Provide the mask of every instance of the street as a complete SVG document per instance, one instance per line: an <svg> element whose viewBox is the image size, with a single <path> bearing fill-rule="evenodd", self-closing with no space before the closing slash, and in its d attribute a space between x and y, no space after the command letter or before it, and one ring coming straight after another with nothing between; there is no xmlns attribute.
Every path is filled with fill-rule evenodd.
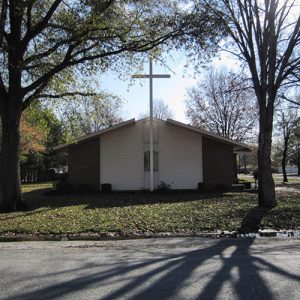
<svg viewBox="0 0 300 300"><path fill-rule="evenodd" d="M1 270L0 289L0 299L24 299L177 299L300 299L300 239L257 238L259 239L246 238L242 239L166 238L164 239L146 239L110 241L83 241L73 242L69 241L53 242L14 242L0 244L0 266Z"/></svg>

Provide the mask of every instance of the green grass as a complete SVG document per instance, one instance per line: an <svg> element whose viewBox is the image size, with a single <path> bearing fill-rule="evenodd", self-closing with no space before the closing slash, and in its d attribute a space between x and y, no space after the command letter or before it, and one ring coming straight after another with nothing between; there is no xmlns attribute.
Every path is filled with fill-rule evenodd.
<svg viewBox="0 0 300 300"><path fill-rule="evenodd" d="M29 205L30 210L25 212L5 213L0 214L0 233L37 233L50 234L85 233L90 232L102 234L112 233L119 233L125 235L139 233L155 233L170 232L174 233L225 230L231 231L239 229L243 220L257 205L257 194L235 193L202 195L195 193L180 193L158 194L140 193L100 195L102 196L87 195L44 196L43 193L51 188L52 184L44 184L40 185L23 185L24 198ZM300 207L299 194L281 193L278 197L278 206L270 212L262 219L261 228L286 229L300 229Z"/></svg>

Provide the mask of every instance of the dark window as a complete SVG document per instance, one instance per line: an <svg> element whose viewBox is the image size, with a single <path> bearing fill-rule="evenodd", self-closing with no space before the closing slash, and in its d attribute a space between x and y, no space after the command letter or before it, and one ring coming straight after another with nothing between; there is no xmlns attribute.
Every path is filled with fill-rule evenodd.
<svg viewBox="0 0 300 300"><path fill-rule="evenodd" d="M150 151L146 151L144 154L144 171L149 172L150 170ZM154 151L153 154L153 169L154 171L158 171L158 152Z"/></svg>

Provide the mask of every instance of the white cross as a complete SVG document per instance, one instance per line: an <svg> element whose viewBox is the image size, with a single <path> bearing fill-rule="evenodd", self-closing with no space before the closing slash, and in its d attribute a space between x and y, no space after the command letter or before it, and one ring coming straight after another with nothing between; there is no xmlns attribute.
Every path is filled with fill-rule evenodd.
<svg viewBox="0 0 300 300"><path fill-rule="evenodd" d="M150 162L150 192L154 190L153 182L154 183L153 177L154 173L153 171L154 167L153 160L153 113L153 78L170 78L170 75L164 74L153 74L153 71L152 58L150 58L149 63L149 75L132 75L132 78L149 78L150 94L150 127L149 125L150 130L149 134L150 134Z"/></svg>

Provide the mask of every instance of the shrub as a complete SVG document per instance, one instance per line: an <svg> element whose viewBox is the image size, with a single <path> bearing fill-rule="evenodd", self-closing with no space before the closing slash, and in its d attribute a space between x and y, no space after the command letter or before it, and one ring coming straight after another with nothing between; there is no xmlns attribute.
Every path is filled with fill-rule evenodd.
<svg viewBox="0 0 300 300"><path fill-rule="evenodd" d="M101 184L101 191L104 193L111 193L112 191L112 185L109 183L103 183L105 184Z"/></svg>
<svg viewBox="0 0 300 300"><path fill-rule="evenodd" d="M246 189L251 189L251 182L243 182L245 190Z"/></svg>
<svg viewBox="0 0 300 300"><path fill-rule="evenodd" d="M197 188L199 192L203 192L205 190L204 185L201 181L200 183L199 181L198 186Z"/></svg>
<svg viewBox="0 0 300 300"><path fill-rule="evenodd" d="M157 191L162 192L166 192L170 191L171 187L171 185L166 183L162 181L161 181L157 188Z"/></svg>

